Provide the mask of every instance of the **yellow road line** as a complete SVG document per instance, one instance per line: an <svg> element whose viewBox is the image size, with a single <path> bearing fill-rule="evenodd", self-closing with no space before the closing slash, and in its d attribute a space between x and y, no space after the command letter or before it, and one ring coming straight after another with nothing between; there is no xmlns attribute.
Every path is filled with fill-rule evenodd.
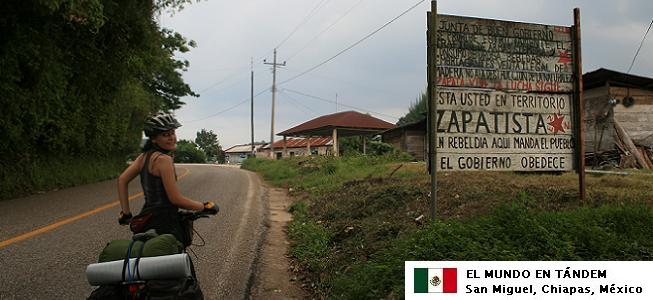
<svg viewBox="0 0 653 300"><path fill-rule="evenodd" d="M53 230L59 227L108 209L121 204L118 200L112 202L96 208L92 210L65 219L45 226L40 228L11 238L0 242L0 249L17 242L42 234ZM144 195L142 192L136 194L129 196L128 200L131 201ZM181 168L187 171L178 178L179 180L190 173L189 169L185 168Z"/></svg>

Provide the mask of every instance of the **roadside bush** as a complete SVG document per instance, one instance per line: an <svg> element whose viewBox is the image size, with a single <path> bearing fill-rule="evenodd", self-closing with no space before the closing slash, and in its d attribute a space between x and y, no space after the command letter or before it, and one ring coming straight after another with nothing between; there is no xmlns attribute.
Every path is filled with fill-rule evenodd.
<svg viewBox="0 0 653 300"><path fill-rule="evenodd" d="M400 161L397 157L392 156L356 155L342 157L320 156L287 158L278 160L251 158L244 161L241 168L261 173L265 179L275 185L297 188L297 189L314 191L316 196L322 192L337 189L344 183L350 180L358 178L383 176L391 171L387 166L387 163Z"/></svg>
<svg viewBox="0 0 653 300"><path fill-rule="evenodd" d="M170 9L179 10L189 1L121 1L105 0L77 1L26 0L22 1L1 1L0 6L0 103L1 110L0 131L0 201L38 192L100 181L116 176L124 166L125 156L137 150L142 134L142 123L148 112L179 109L185 96L197 96L183 80L182 74L189 66L188 61L176 58L196 44L171 30L162 28L155 20L160 14Z"/></svg>
<svg viewBox="0 0 653 300"><path fill-rule="evenodd" d="M577 199L576 174L515 174L507 172L444 172L438 174L438 222L428 223L429 178L423 164L404 163L397 154L389 155L351 155L343 157L299 157L281 160L254 160L242 166L277 179L273 184L292 188L298 202L290 208L295 221L289 226L292 255L315 298L356 299L402 298L404 293L403 268L405 260L653 260L653 237L649 232L653 225L652 200L653 183L647 173L624 177L607 176L597 177L588 176L588 200L581 202ZM285 172L294 176L279 176Z"/></svg>
<svg viewBox="0 0 653 300"><path fill-rule="evenodd" d="M107 157L99 159L93 156L85 156L71 157L67 155L54 155L35 158L22 164L16 165L0 165L4 169L0 174L0 191L13 191L0 196L0 200L5 198L16 197L24 194L18 192L28 191L31 193L48 191L77 185L81 182L92 182L102 180L107 180L117 177L127 166L123 157Z"/></svg>
<svg viewBox="0 0 653 300"><path fill-rule="evenodd" d="M176 163L206 163L206 156L204 152L199 149L195 143L182 140L181 139L178 143L176 151L175 150L174 161Z"/></svg>
<svg viewBox="0 0 653 300"><path fill-rule="evenodd" d="M289 179L297 177L299 174L298 168L296 163L298 159L276 160L261 158L248 158L241 163L241 168L261 173L263 175L264 179L276 185L283 185Z"/></svg>
<svg viewBox="0 0 653 300"><path fill-rule="evenodd" d="M327 256L330 249L331 235L321 224L307 218L307 206L305 202L297 202L291 206L290 211L295 217L288 227L288 234L293 242L289 253L305 266L310 271L318 271L324 269Z"/></svg>
<svg viewBox="0 0 653 300"><path fill-rule="evenodd" d="M653 260L653 237L647 233L653 226L653 210L642 205L604 206L596 209L584 208L561 212L548 212L529 210L522 205L502 205L488 216L463 222L454 220L445 222L436 222L395 243L389 248L376 253L367 261L361 261L353 266L347 273L334 277L331 284L333 298L359 299L364 298L386 298L390 293L403 296L404 290L403 274L404 261L411 260L597 260Z"/></svg>
<svg viewBox="0 0 653 300"><path fill-rule="evenodd" d="M292 222L288 228L288 233L292 240L294 241L290 250L290 254L301 262L310 271L318 271L323 270L329 249L330 241L330 234L321 225L316 223L313 221L307 221L303 222Z"/></svg>
<svg viewBox="0 0 653 300"><path fill-rule="evenodd" d="M392 154L399 150L395 149L392 145L385 143L376 141L372 141L369 143L368 150L369 148L369 153L375 155L381 155Z"/></svg>

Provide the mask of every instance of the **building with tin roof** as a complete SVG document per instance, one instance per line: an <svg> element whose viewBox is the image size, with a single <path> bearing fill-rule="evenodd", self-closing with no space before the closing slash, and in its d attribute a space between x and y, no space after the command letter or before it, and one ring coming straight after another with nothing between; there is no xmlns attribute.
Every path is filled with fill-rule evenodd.
<svg viewBox="0 0 653 300"><path fill-rule="evenodd" d="M288 137L300 137L306 140L306 147L311 147L313 141L327 141L314 138L330 138L331 151L325 152L325 154L339 155L338 144L338 138L345 136L362 136L365 150L366 138L379 134L381 132L395 127L395 125L367 114L360 113L355 111L346 111L318 117L281 132L276 135L282 136L284 141L279 145L282 149L279 149L276 142L270 148L268 155L274 152L274 158L291 156L287 150L290 144ZM281 150L281 155L276 153Z"/></svg>

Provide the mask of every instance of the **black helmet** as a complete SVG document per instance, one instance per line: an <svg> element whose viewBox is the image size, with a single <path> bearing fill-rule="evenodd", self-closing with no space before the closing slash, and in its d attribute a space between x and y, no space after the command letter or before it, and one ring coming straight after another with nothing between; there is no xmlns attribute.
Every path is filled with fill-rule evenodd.
<svg viewBox="0 0 653 300"><path fill-rule="evenodd" d="M155 136L160 133L181 127L181 125L172 114L162 112L156 114L147 118L144 127L145 135L151 138Z"/></svg>

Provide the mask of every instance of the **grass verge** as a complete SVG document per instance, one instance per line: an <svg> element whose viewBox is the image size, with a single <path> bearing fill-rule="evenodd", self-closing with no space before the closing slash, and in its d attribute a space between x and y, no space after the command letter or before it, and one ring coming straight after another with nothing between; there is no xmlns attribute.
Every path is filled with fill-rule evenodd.
<svg viewBox="0 0 653 300"><path fill-rule="evenodd" d="M0 200L10 199L44 191L63 188L105 180L117 177L126 166L124 157L116 158L81 157L48 157L46 158L40 158L29 163L4 168L0 174L1 181L0 190Z"/></svg>
<svg viewBox="0 0 653 300"><path fill-rule="evenodd" d="M424 165L401 162L391 157L355 157L339 158L296 158L288 160L247 160L243 167L260 173L272 184L289 188L296 201L292 208L294 219L288 229L291 242L291 255L303 271L306 283L317 298L355 299L403 298L403 268L405 260L649 260L653 258L653 237L648 233L653 226L653 181L650 174L636 172L631 176L588 176L588 199L581 204L577 199L577 175L570 173L561 174L478 172L438 173L438 205L437 222L423 222L429 214L429 177L424 171Z"/></svg>

